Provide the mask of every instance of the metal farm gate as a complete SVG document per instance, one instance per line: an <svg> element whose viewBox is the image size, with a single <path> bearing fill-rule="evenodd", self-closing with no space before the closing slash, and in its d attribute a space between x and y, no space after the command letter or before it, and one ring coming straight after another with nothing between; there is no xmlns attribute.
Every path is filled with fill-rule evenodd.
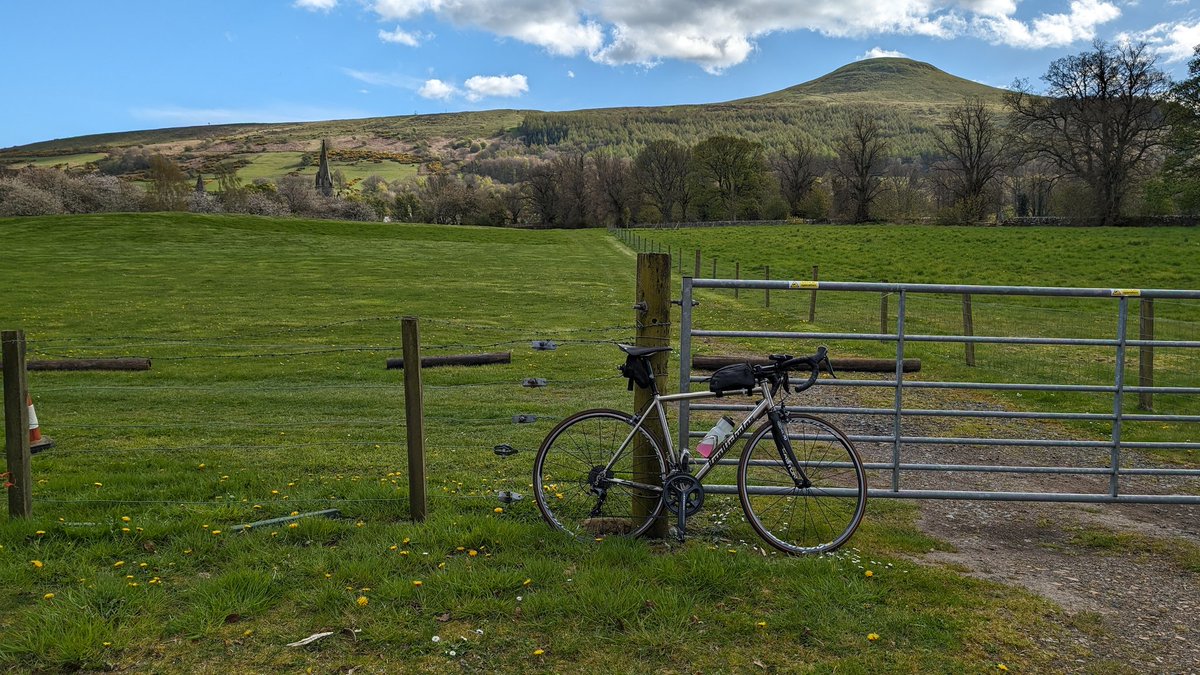
<svg viewBox="0 0 1200 675"><path fill-rule="evenodd" d="M707 378L693 375L693 352L702 342L762 356L770 349L800 355L828 342L836 361L839 343L894 360L894 368L875 377L839 374L840 379L821 378L812 390L824 405L807 405L806 394L792 400L789 408L830 417L847 431L859 449L870 474L870 497L1077 502L1200 504L1200 436L1200 291L710 279L684 277L681 297L680 392ZM749 329L737 315L737 302L784 290L769 313L794 330ZM713 417L717 411L750 409L735 403L700 404L683 401L680 410L680 447L705 433L688 425L698 417ZM1050 490L1028 491L1029 474L1053 474ZM921 373L905 372L905 358L924 357ZM808 311L786 312L788 296L808 304ZM812 321L818 292L824 307L821 321ZM704 289L705 304L695 307L696 290ZM733 486L711 486L713 493Z"/></svg>

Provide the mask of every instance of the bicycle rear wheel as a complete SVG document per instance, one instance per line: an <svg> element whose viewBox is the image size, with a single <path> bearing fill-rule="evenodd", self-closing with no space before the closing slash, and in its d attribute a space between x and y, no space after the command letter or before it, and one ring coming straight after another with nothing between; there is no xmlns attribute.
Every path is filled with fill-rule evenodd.
<svg viewBox="0 0 1200 675"><path fill-rule="evenodd" d="M802 487L785 466L769 422L763 424L749 440L739 462L738 493L747 519L758 534L774 548L790 554L817 554L835 550L851 537L863 517L866 500L866 482L861 460L846 435L827 421L808 415L788 413L784 425L791 440L793 460L810 482L810 486Z"/></svg>
<svg viewBox="0 0 1200 675"><path fill-rule="evenodd" d="M595 538L611 534L637 536L645 532L663 510L662 489L645 482L633 486L635 459L648 468L660 487L667 474L667 460L654 439L641 427L631 440L635 420L626 414L613 410L589 410L572 415L554 428L543 442L535 459L533 480L536 503L545 520L551 525L577 537ZM628 438L631 443L621 447Z"/></svg>

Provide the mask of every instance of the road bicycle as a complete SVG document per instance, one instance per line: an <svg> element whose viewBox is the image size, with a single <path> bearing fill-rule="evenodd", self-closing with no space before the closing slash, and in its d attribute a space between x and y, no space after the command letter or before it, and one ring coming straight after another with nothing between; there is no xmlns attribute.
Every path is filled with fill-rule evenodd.
<svg viewBox="0 0 1200 675"><path fill-rule="evenodd" d="M770 546L789 554L818 554L835 550L851 537L865 513L867 489L862 462L848 437L831 422L786 408L788 397L814 386L823 367L834 377L825 346L811 356L770 355L768 365L737 364L714 371L708 390L664 395L659 392L649 358L671 347L638 347L620 344L627 361L620 369L632 388L636 385L653 391L653 400L637 415L609 409L589 409L570 416L557 425L542 442L534 462L533 481L537 506L548 524L579 538L597 538L609 534L638 536L650 529L666 509L676 516L676 534L683 538L687 519L699 513L705 502L704 479L719 467L733 464L721 461L747 430L765 416L765 421L749 435L737 465L736 490L746 521ZM709 457L693 456L688 448L675 449L663 404L742 393L759 397L750 413L714 446ZM808 378L793 385L788 372L807 368ZM660 426L662 445L648 429L656 423Z"/></svg>

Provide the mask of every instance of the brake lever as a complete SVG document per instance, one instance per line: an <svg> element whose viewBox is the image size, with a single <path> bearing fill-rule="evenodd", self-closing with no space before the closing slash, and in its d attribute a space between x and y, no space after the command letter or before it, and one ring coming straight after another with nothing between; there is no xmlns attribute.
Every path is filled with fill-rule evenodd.
<svg viewBox="0 0 1200 675"><path fill-rule="evenodd" d="M833 379L838 379L832 367L831 362L827 354L826 354L822 360L826 370ZM820 363L818 364L818 372L819 370Z"/></svg>

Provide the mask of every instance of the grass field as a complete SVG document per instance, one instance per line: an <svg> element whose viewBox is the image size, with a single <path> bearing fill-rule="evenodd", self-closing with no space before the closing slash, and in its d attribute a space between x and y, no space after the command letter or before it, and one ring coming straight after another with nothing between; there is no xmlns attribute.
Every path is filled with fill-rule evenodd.
<svg viewBox="0 0 1200 675"><path fill-rule="evenodd" d="M20 168L31 166L42 168L65 167L79 167L89 163L96 162L107 157L107 153L94 153L85 153L44 157L12 158L6 158L0 163L13 168Z"/></svg>
<svg viewBox="0 0 1200 675"><path fill-rule="evenodd" d="M637 231L639 236L660 250L683 251L684 272L694 274L695 250L701 250L701 276L712 277L715 257L717 278L734 278L736 261L743 279L763 279L768 269L771 279L811 279L814 264L822 280L839 281L1117 288L1200 289L1200 234L1191 228L993 228L871 225L865 226L750 227ZM921 379L1112 386L1115 375L1115 353L1113 347L976 345L976 366L966 367L962 343L907 343L905 356L923 360ZM880 294L820 292L815 323L808 323L810 292L772 292L770 309L765 311L763 291L742 292L736 301L729 290L699 291L705 303L697 314L698 327L724 329L769 326L771 330L865 333L881 333ZM1069 338L1116 338L1119 314L1116 300L996 296L975 296L971 302L975 335ZM910 294L906 316L907 334L962 335L962 298L957 295ZM1112 413L1112 395L1028 391L1000 396L1006 405L1019 409ZM1158 299L1155 303L1155 339L1200 341L1200 301ZM1155 386L1196 387L1200 368L1200 349L1155 347ZM1147 441L1196 441L1196 424L1140 422L1124 425L1125 439ZM1200 403L1195 396L1155 394L1154 413L1200 415ZM872 341L830 342L835 351L894 358L895 344ZM1104 438L1112 431L1108 423L1081 423L1077 429L1090 438ZM1126 383L1137 383L1139 350L1129 348L1125 372ZM1129 301L1128 338L1139 337L1138 299ZM889 296L887 333L895 332L899 298ZM755 353L782 346L744 341L737 346ZM1194 451L1164 455L1193 465L1200 462ZM1125 397L1125 413L1139 413L1136 395Z"/></svg>
<svg viewBox="0 0 1200 675"><path fill-rule="evenodd" d="M242 168L237 174L247 183L259 178L276 180L293 172L298 172L302 175L315 176L318 167L313 165L300 168L299 163L302 152L270 152L237 156L250 160L250 164ZM413 177L417 175L417 166L410 164L400 164L391 160L377 161L362 160L353 162L343 162L330 160L330 172L340 170L348 181L365 179L371 175L377 175L389 181Z"/></svg>
<svg viewBox="0 0 1200 675"><path fill-rule="evenodd" d="M914 528L914 506L876 500L848 550L819 560L760 555L753 534L738 522L702 531L684 546L614 540L570 542L544 526L528 498L496 513L498 488L527 493L533 450L556 420L584 406L630 407L613 341L633 334L633 255L602 231L533 231L144 214L0 220L7 285L0 299L0 326L27 330L31 357L140 355L153 358L153 370L140 373L30 373L30 385L43 427L60 445L34 458L34 518L0 525L0 664L13 670L112 669L187 672L224 670L332 672L356 667L387 671L747 671L951 672L1064 667L1080 657L1062 636L1061 615L1052 606L1020 592L910 562L914 556L942 546ZM401 374L383 369L384 358L398 354L400 315L420 315L426 354L512 350L512 365L428 370L424 374L431 518L421 526L408 523ZM746 246L782 269L792 242L804 242L803 260L820 260L825 278L856 271L861 279L897 273L906 250L935 248L949 231L916 231L904 250L887 230L847 230L841 243L814 244L807 227L773 241L736 241L736 233L700 233L729 247ZM702 307L718 316L786 318L795 308L760 309L712 294ZM347 517L237 532L243 522L336 507ZM994 231L1007 255L1035 257L1028 231ZM1170 260L1185 231L1171 231L1152 250ZM320 630L336 634L308 647L284 646ZM534 338L558 340L556 352L530 350ZM551 386L532 390L518 385L526 377L545 377ZM937 257L912 255L910 273L936 276L917 263ZM498 442L521 450L508 460L491 453ZM514 414L539 415L535 424L513 425Z"/></svg>

